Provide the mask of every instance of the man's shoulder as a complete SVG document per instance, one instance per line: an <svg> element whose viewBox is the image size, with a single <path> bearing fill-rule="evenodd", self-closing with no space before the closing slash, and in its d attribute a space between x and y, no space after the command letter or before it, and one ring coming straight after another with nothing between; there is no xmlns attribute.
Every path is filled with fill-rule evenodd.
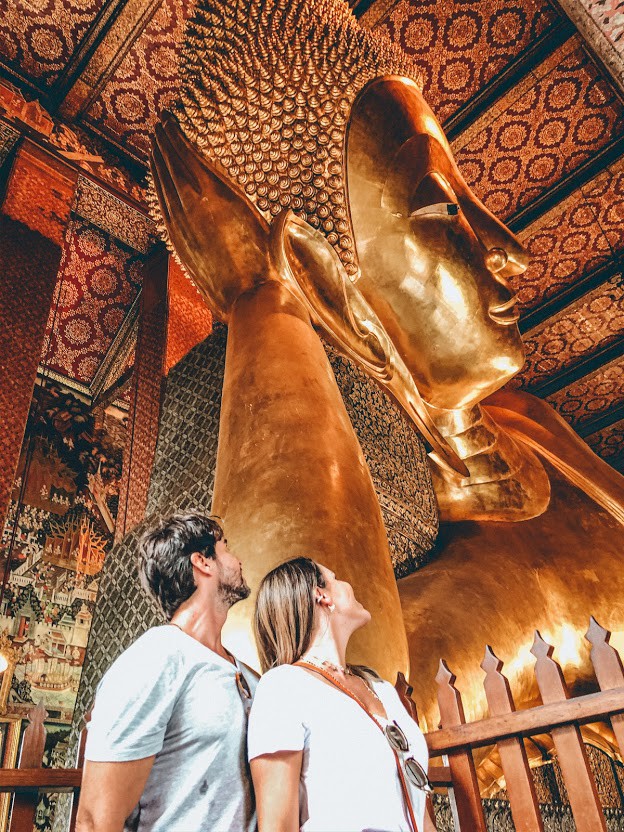
<svg viewBox="0 0 624 832"><path fill-rule="evenodd" d="M179 651L179 642L176 637L178 631L170 625L163 625L153 626L141 634L135 641L131 643L121 655L120 658L123 656L136 657L137 655L151 652L161 654L173 653Z"/></svg>
<svg viewBox="0 0 624 832"><path fill-rule="evenodd" d="M179 647L169 631L174 628L164 625L153 627L144 632L119 655L109 668L105 676L118 675L143 675L147 669L163 668L177 662Z"/></svg>

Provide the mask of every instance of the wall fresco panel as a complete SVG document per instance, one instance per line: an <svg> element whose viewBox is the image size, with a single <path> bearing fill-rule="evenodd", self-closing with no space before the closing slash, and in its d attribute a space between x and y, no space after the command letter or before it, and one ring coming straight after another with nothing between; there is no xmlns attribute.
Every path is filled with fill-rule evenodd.
<svg viewBox="0 0 624 832"><path fill-rule="evenodd" d="M118 441L124 433L122 429L112 438L83 401L46 379L36 387L13 490L11 507L0 541L0 564L6 580L0 598L0 625L18 652L8 703L8 714L24 718L38 701L44 705L51 719L63 723L66 739L73 712L97 591L97 577L112 542L114 514L112 498L118 491L122 454Z"/></svg>

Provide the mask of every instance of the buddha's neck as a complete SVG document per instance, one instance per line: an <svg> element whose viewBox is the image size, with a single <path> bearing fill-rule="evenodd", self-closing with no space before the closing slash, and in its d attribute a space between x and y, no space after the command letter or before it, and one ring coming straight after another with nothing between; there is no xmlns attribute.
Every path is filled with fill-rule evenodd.
<svg viewBox="0 0 624 832"><path fill-rule="evenodd" d="M435 424L466 465L470 473L469 479L454 476L434 466L433 477L442 520L486 519L491 520L512 520L527 519L541 514L547 506L550 492L548 476L540 462L527 447L516 442L498 425L479 403L469 408L453 410L429 409Z"/></svg>

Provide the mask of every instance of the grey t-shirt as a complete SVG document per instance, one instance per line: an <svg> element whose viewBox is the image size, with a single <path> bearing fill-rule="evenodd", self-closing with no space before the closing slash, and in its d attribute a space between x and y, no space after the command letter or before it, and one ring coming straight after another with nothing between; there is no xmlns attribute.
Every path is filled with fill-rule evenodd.
<svg viewBox="0 0 624 832"><path fill-rule="evenodd" d="M258 677L243 664L234 665L174 626L165 625L148 630L117 659L104 676L98 687L86 745L86 759L98 762L129 761L155 755L155 761L137 808L125 828L147 832L250 832L256 828L255 810L246 753L247 718L250 704L240 692L236 679L237 671L243 674L253 694Z"/></svg>

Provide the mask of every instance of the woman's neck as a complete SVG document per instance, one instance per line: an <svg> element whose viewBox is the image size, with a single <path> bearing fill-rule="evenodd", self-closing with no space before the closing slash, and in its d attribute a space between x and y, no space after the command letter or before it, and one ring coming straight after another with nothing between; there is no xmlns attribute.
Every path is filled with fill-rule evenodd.
<svg viewBox="0 0 624 832"><path fill-rule="evenodd" d="M349 637L341 637L329 631L324 633L320 633L313 637L309 646L302 658L305 660L314 658L318 661L325 662L338 667L346 667L346 650Z"/></svg>

